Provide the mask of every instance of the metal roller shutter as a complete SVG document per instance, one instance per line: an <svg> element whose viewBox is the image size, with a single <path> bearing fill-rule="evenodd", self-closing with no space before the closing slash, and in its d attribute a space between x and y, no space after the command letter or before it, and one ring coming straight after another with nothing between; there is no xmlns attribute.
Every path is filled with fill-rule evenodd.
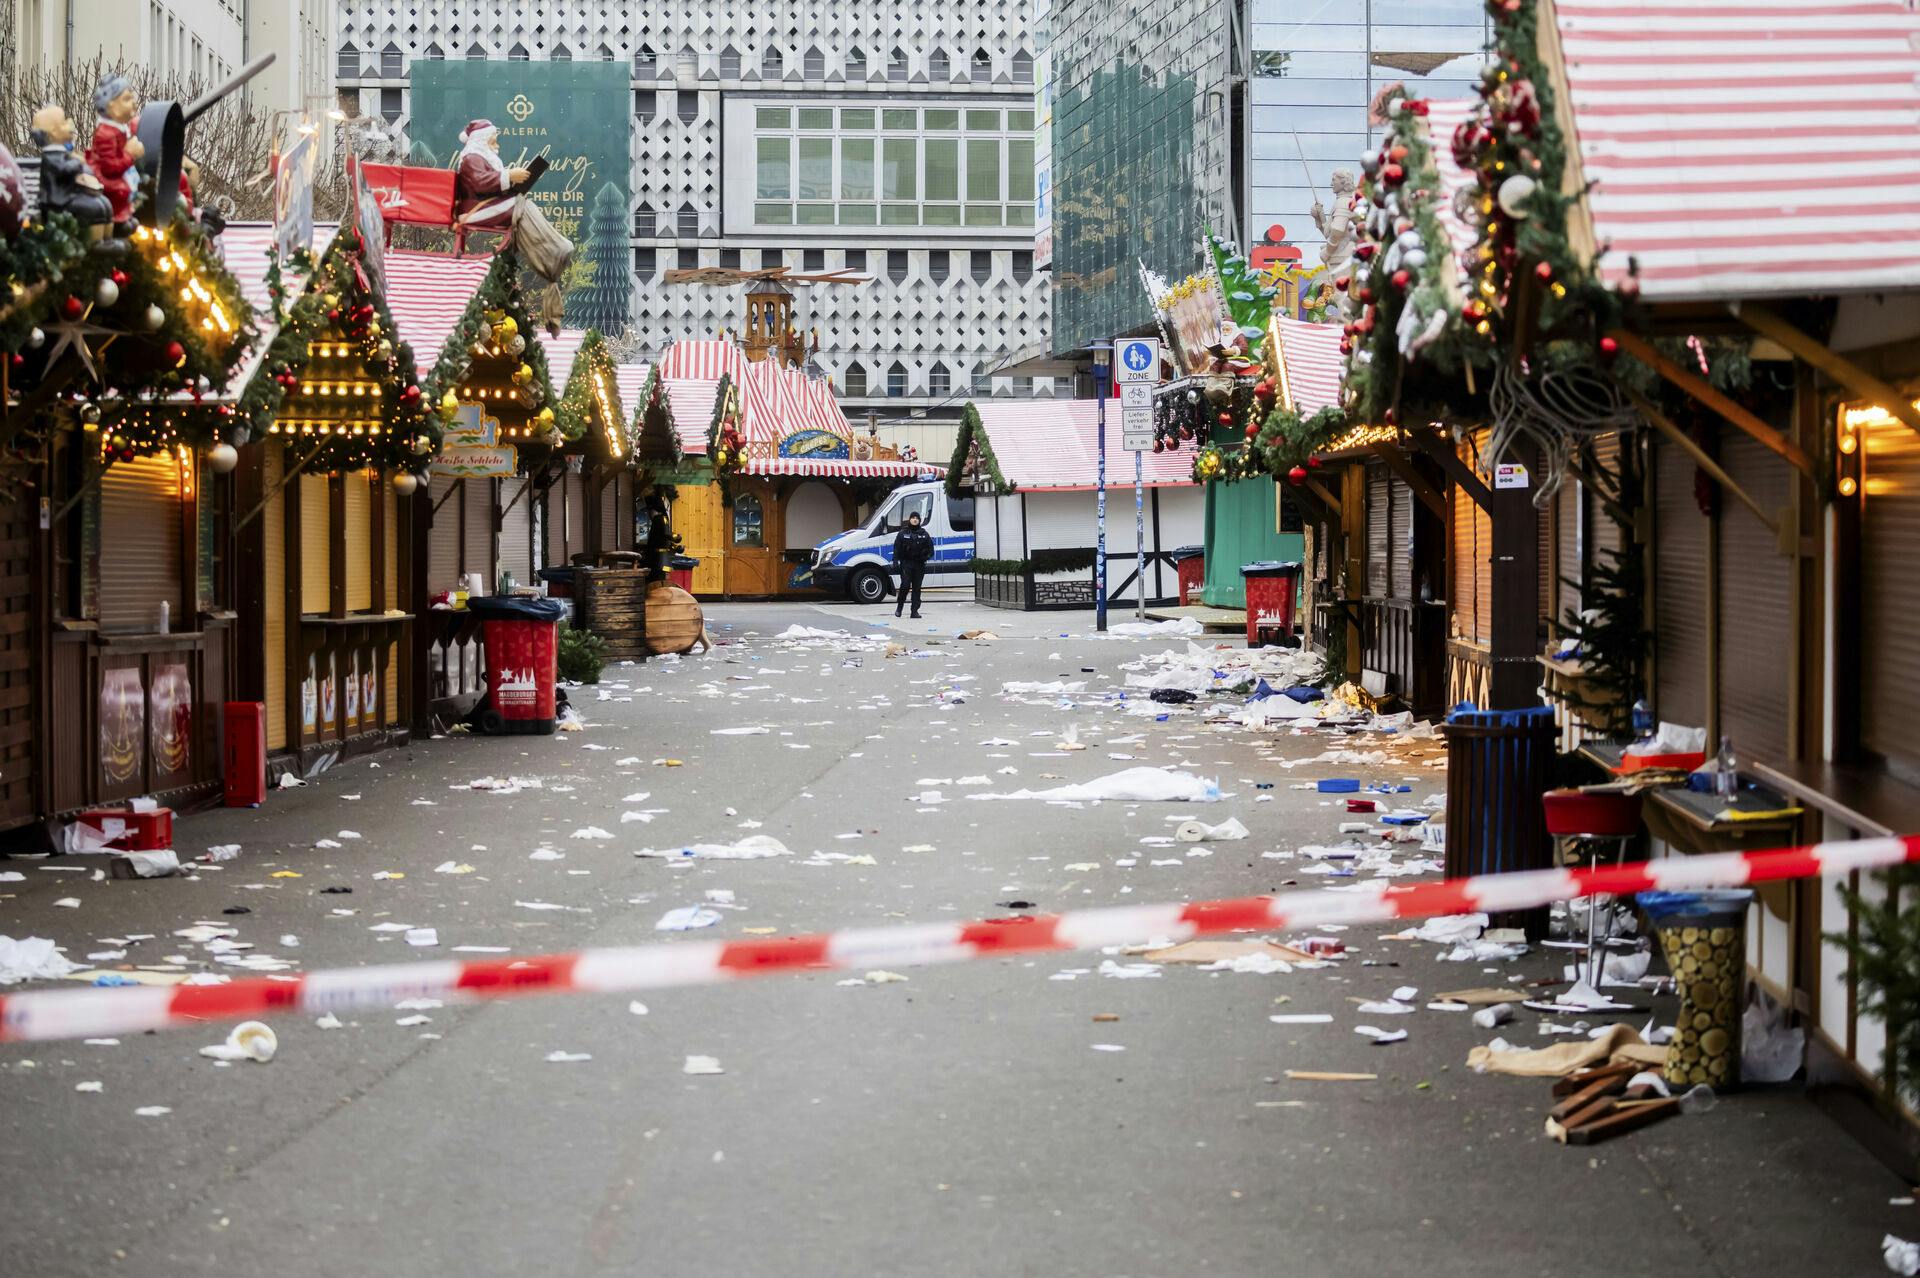
<svg viewBox="0 0 1920 1278"><path fill-rule="evenodd" d="M532 546L532 495L528 488L532 481L531 477L514 477L499 484L500 500L504 508L501 520L499 566L501 571L510 572L518 584L529 584L535 582Z"/></svg>
<svg viewBox="0 0 1920 1278"><path fill-rule="evenodd" d="M1587 527L1591 546L1589 563L1610 566L1613 562L1612 555L1620 551L1628 534L1614 519L1596 494L1588 493L1586 502L1588 509ZM1621 458L1621 440L1619 434L1607 434L1595 440L1593 452L1596 469L1617 480Z"/></svg>
<svg viewBox="0 0 1920 1278"><path fill-rule="evenodd" d="M1719 592L1720 597L1719 706L1720 733L1731 736L1736 756L1786 757L1790 635L1790 560L1778 552L1776 537L1740 500L1720 501ZM1727 473L1767 511L1778 511L1788 500L1792 467L1750 436L1729 428L1722 433L1720 460Z"/></svg>
<svg viewBox="0 0 1920 1278"><path fill-rule="evenodd" d="M469 479L464 481L464 493L454 500L462 502L464 509L462 576L479 575L481 593L491 593L497 577L493 523L495 483L489 479Z"/></svg>
<svg viewBox="0 0 1920 1278"><path fill-rule="evenodd" d="M1386 596L1390 590L1389 563L1392 541L1390 528L1392 513L1389 478L1384 463L1373 459L1365 464L1366 486L1366 594L1375 597Z"/></svg>
<svg viewBox="0 0 1920 1278"><path fill-rule="evenodd" d="M183 614L182 524L177 461L170 453L108 466L100 487L101 552L100 557L99 618L102 631L148 634L157 630L160 602L169 603L171 629L190 629L192 620Z"/></svg>
<svg viewBox="0 0 1920 1278"><path fill-rule="evenodd" d="M1554 622L1563 624L1568 613L1581 609L1584 540L1581 517L1582 494L1579 482L1570 477L1556 493L1553 504L1555 541L1550 543L1555 549L1551 558L1556 574L1559 605L1553 616Z"/></svg>
<svg viewBox="0 0 1920 1278"><path fill-rule="evenodd" d="M566 477L566 518L565 531L567 559L571 561L572 557L587 551L586 526L586 500L585 481L582 475L569 473Z"/></svg>
<svg viewBox="0 0 1920 1278"><path fill-rule="evenodd" d="M287 646L286 565L287 538L285 493L279 485L285 470L284 456L278 443L270 442L265 447L262 472L262 485L272 493L262 513L264 616L264 685L266 740L269 751L283 749L289 744L286 708Z"/></svg>
<svg viewBox="0 0 1920 1278"><path fill-rule="evenodd" d="M564 533L566 496L564 482L555 482L547 488L544 499L543 518L544 566L564 566L566 562Z"/></svg>
<svg viewBox="0 0 1920 1278"><path fill-rule="evenodd" d="M1412 599L1413 543L1413 492L1408 485L1396 478L1389 478L1388 485L1390 504L1390 521L1388 551L1388 594L1397 599Z"/></svg>
<svg viewBox="0 0 1920 1278"><path fill-rule="evenodd" d="M1450 522L1449 577L1450 632L1456 637L1470 640L1473 636L1475 575L1474 566L1474 503L1464 489L1456 485L1451 489L1452 517Z"/></svg>
<svg viewBox="0 0 1920 1278"><path fill-rule="evenodd" d="M375 481L381 488L383 508L383 596L378 605L384 610L391 611L396 610L400 592L400 581L403 570L399 554L399 523L402 512L398 496L392 485L376 474Z"/></svg>
<svg viewBox="0 0 1920 1278"><path fill-rule="evenodd" d="M1665 441L1658 442L1654 459L1656 535L1652 563L1655 641L1655 711L1661 719L1691 726L1706 725L1708 523L1696 504L1694 492L1695 464L1681 449Z"/></svg>
<svg viewBox="0 0 1920 1278"><path fill-rule="evenodd" d="M1864 503L1859 584L1862 662L1860 673L1862 744L1909 775L1920 768L1920 663L1920 592L1914 589L1913 547L1920 546L1920 439L1898 420L1868 425L1863 434Z"/></svg>
<svg viewBox="0 0 1920 1278"><path fill-rule="evenodd" d="M461 481L445 475L434 475L431 480L428 499L432 504L432 523L429 535L427 592L429 596L458 589L460 582L461 497L456 488Z"/></svg>
<svg viewBox="0 0 1920 1278"><path fill-rule="evenodd" d="M620 507L621 477L617 474L601 490L600 526L598 545L602 552L617 550L618 514Z"/></svg>
<svg viewBox="0 0 1920 1278"><path fill-rule="evenodd" d="M370 471L350 471L343 476L344 494L344 562L346 581L346 606L349 612L367 611L373 607L372 588L373 548L371 543L372 527L372 496L369 485L374 476Z"/></svg>
<svg viewBox="0 0 1920 1278"><path fill-rule="evenodd" d="M329 610L331 582L331 509L329 480L325 477L302 473L298 478L299 488L301 606L304 614L324 614Z"/></svg>
<svg viewBox="0 0 1920 1278"><path fill-rule="evenodd" d="M620 498L616 520L614 549L631 550L635 548L634 534L635 528L636 493L635 476L624 472L618 479Z"/></svg>

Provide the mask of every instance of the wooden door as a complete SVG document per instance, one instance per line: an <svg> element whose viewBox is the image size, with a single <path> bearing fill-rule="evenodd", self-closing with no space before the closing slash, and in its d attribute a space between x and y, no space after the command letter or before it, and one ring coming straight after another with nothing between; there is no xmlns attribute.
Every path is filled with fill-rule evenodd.
<svg viewBox="0 0 1920 1278"><path fill-rule="evenodd" d="M744 481L735 486L726 529L728 535L725 592L729 597L761 597L774 594L782 583L779 579L781 531L779 517L779 500L770 485L757 481Z"/></svg>
<svg viewBox="0 0 1920 1278"><path fill-rule="evenodd" d="M722 505L720 489L717 485L696 486L684 485L677 488L670 515L672 530L679 534L689 556L700 561L692 576L692 592L701 596L718 596L725 590L726 538L730 531L729 510Z"/></svg>

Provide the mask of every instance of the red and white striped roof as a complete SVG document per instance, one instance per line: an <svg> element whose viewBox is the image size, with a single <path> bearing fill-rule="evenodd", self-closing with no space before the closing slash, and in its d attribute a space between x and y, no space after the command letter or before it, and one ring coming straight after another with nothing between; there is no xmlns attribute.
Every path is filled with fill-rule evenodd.
<svg viewBox="0 0 1920 1278"><path fill-rule="evenodd" d="M1920 288L1920 7L1908 0L1558 0L1558 22L1583 177L1595 185L1589 198L1604 279L1617 284L1637 258L1642 296L1650 300L1707 299Z"/></svg>
<svg viewBox="0 0 1920 1278"><path fill-rule="evenodd" d="M827 478L936 478L939 470L925 463L886 459L879 460L775 457L751 457L744 466L742 472L749 475Z"/></svg>
<svg viewBox="0 0 1920 1278"><path fill-rule="evenodd" d="M1018 489L1029 491L1085 491L1097 487L1099 441L1098 402L1091 399L1060 399L1006 400L989 399L973 401L1004 479ZM1189 445L1178 451L1142 453L1144 482L1147 487L1190 486L1195 447ZM1121 449L1119 402L1109 402L1107 418L1107 479L1111 486L1132 482L1132 457Z"/></svg>
<svg viewBox="0 0 1920 1278"><path fill-rule="evenodd" d="M550 380L556 394L564 394L576 357L585 337L585 330L563 328L557 336L546 333L544 329L534 336L544 347L548 363Z"/></svg>
<svg viewBox="0 0 1920 1278"><path fill-rule="evenodd" d="M1339 405L1345 357L1341 352L1342 329L1340 323L1312 323L1276 315L1275 324L1279 337L1286 406L1303 416L1309 416L1323 408Z"/></svg>
<svg viewBox="0 0 1920 1278"><path fill-rule="evenodd" d="M1431 153L1439 182L1438 188L1432 195L1434 210L1454 246L1455 262L1466 273L1458 255L1476 249L1479 241L1479 228L1461 219L1456 210L1455 201L1459 192L1476 184L1476 176L1463 168L1454 160L1452 141L1458 127L1471 117L1481 104L1478 99L1430 100L1426 120Z"/></svg>
<svg viewBox="0 0 1920 1278"><path fill-rule="evenodd" d="M454 257L444 254L390 251L385 256L387 302L401 339L410 344L423 377L433 368L445 344L486 277L492 261L487 257Z"/></svg>
<svg viewBox="0 0 1920 1278"><path fill-rule="evenodd" d="M646 385L650 372L650 365L643 363L622 363L615 366L615 378L623 409L630 415L638 411L642 404Z"/></svg>
<svg viewBox="0 0 1920 1278"><path fill-rule="evenodd" d="M228 382L225 394L236 398L241 395L262 364L279 329L272 315L272 300L267 281L270 254L276 242L272 225L265 223L243 222L229 224L215 242L227 270L234 276L253 312L259 336L238 364ZM335 223L315 223L312 250L316 260L327 252L339 228ZM304 278L287 270L284 280L290 301L297 296Z"/></svg>

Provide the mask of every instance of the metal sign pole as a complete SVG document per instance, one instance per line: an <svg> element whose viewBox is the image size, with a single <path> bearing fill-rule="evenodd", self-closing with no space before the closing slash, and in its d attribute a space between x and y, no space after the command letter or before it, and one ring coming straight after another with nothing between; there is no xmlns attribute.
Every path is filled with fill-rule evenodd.
<svg viewBox="0 0 1920 1278"><path fill-rule="evenodd" d="M1146 556L1144 542L1144 471L1143 454L1154 444L1153 388L1159 379L1161 361L1158 339L1132 338L1117 343L1118 355L1114 373L1122 399L1122 445L1134 455L1136 619L1144 621L1146 592L1145 574Z"/></svg>
<svg viewBox="0 0 1920 1278"><path fill-rule="evenodd" d="M1134 492L1136 508L1136 619L1145 622L1145 580L1143 469L1143 454L1139 451L1134 451Z"/></svg>
<svg viewBox="0 0 1920 1278"><path fill-rule="evenodd" d="M1096 631L1104 633L1108 625L1106 537L1106 409L1109 343L1095 343L1094 358L1094 379L1098 398L1097 411L1098 449L1097 478L1097 539L1095 573L1096 599Z"/></svg>

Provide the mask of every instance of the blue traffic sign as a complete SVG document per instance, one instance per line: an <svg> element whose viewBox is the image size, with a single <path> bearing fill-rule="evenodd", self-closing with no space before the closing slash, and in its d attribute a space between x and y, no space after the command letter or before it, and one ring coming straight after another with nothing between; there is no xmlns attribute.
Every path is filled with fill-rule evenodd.
<svg viewBox="0 0 1920 1278"><path fill-rule="evenodd" d="M1159 361L1158 341L1150 339L1127 339L1120 344L1118 357L1121 370L1118 379L1122 381L1145 381L1158 379Z"/></svg>

